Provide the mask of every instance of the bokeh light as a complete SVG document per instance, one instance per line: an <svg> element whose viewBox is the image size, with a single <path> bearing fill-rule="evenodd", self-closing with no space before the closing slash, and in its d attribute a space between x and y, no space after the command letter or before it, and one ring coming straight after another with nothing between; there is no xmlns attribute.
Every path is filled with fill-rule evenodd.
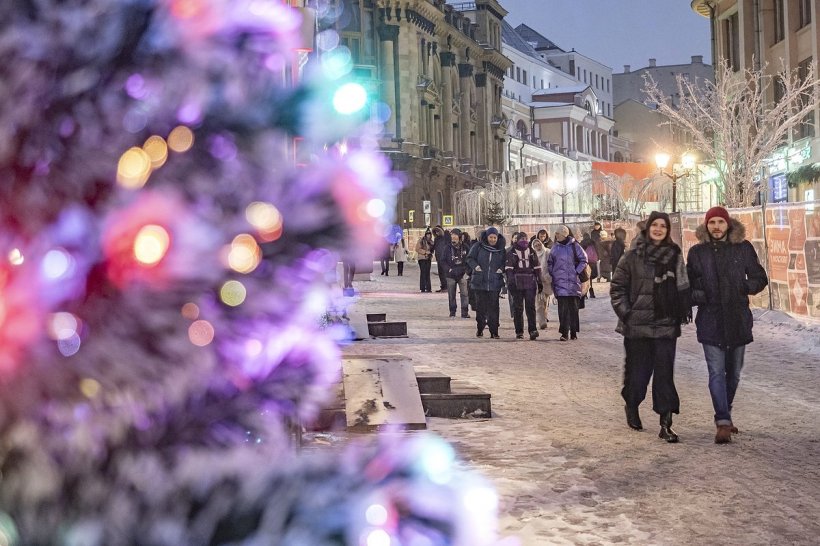
<svg viewBox="0 0 820 546"><path fill-rule="evenodd" d="M47 331L50 338L54 340L63 340L68 339L79 332L80 323L76 316L67 312L58 312L50 315L47 324Z"/></svg>
<svg viewBox="0 0 820 546"><path fill-rule="evenodd" d="M240 234L235 237L230 246L228 257L228 266L235 271L241 273L249 273L256 269L261 260L261 250L255 239L250 234Z"/></svg>
<svg viewBox="0 0 820 546"><path fill-rule="evenodd" d="M57 344L58 350L63 356L68 357L72 356L79 351L81 344L81 340L78 334L74 332L74 334L64 339L58 339Z"/></svg>
<svg viewBox="0 0 820 546"><path fill-rule="evenodd" d="M370 525L377 526L383 526L388 520L388 510L383 506L379 504L373 504L367 508L365 515L367 521Z"/></svg>
<svg viewBox="0 0 820 546"><path fill-rule="evenodd" d="M455 458L455 453L452 447L444 441L434 441L426 444L419 460L419 462L424 472L433 483L444 485L450 482L452 478L452 471Z"/></svg>
<svg viewBox="0 0 820 546"><path fill-rule="evenodd" d="M261 202L252 202L246 209L245 215L247 220L257 231L261 239L266 242L271 242L278 239L282 235L283 229L283 219L281 214L275 206L269 203Z"/></svg>
<svg viewBox="0 0 820 546"><path fill-rule="evenodd" d="M381 529L377 529L368 532L366 542L366 546L391 546L392 542L389 534L385 530Z"/></svg>
<svg viewBox="0 0 820 546"><path fill-rule="evenodd" d="M122 186L129 189L138 189L144 186L150 176L152 168L152 164L151 159L146 151L139 147L133 147L123 153L119 160L117 170L117 182Z"/></svg>
<svg viewBox="0 0 820 546"><path fill-rule="evenodd" d="M351 115L363 109L367 102L368 97L365 89L361 84L354 82L349 82L338 88L334 94L333 99L333 107L339 113L345 115Z"/></svg>
<svg viewBox="0 0 820 546"><path fill-rule="evenodd" d="M167 139L167 144L170 149L175 152L180 153L186 152L192 148L194 141L194 136L192 131L188 127L182 126L176 126L170 133Z"/></svg>
<svg viewBox="0 0 820 546"><path fill-rule="evenodd" d="M8 259L11 264L15 266L18 266L23 264L25 260L24 256L21 251L17 248L13 248L8 255Z"/></svg>
<svg viewBox="0 0 820 546"><path fill-rule="evenodd" d="M208 345L213 341L215 333L214 329L210 322L203 320L198 320L191 324L188 331L189 339L193 345L204 347Z"/></svg>
<svg viewBox="0 0 820 546"><path fill-rule="evenodd" d="M385 214L386 210L386 205L383 200L376 198L369 200L366 206L367 213L374 218L381 218Z"/></svg>
<svg viewBox="0 0 820 546"><path fill-rule="evenodd" d="M162 227L158 225L150 224L141 228L134 240L134 254L138 262L148 266L153 266L160 262L167 252L170 245L170 237L167 231Z"/></svg>
<svg viewBox="0 0 820 546"><path fill-rule="evenodd" d="M89 378L85 378L80 381L79 386L80 390L84 396L90 399L96 397L99 393L101 389L101 386L99 382L93 379Z"/></svg>
<svg viewBox="0 0 820 546"><path fill-rule="evenodd" d="M340 46L320 57L322 66L322 71L327 78L331 80L337 80L349 74L353 68L352 56L350 50L344 46Z"/></svg>
<svg viewBox="0 0 820 546"><path fill-rule="evenodd" d="M241 282L234 280L229 280L223 284L220 290L220 300L227 305L234 307L241 305L245 301L247 293L245 286Z"/></svg>
<svg viewBox="0 0 820 546"><path fill-rule="evenodd" d="M334 29L328 29L319 33L316 38L318 47L324 51L330 51L336 48L340 42L340 36Z"/></svg>
<svg viewBox="0 0 820 546"><path fill-rule="evenodd" d="M70 274L74 267L74 258L62 248L50 250L44 257L41 265L44 276L49 279L54 280L64 278Z"/></svg>
<svg viewBox="0 0 820 546"><path fill-rule="evenodd" d="M181 313L184 318L191 320L195 320L199 318L200 311L198 306L194 302L189 302L184 304L181 310Z"/></svg>
<svg viewBox="0 0 820 546"><path fill-rule="evenodd" d="M168 156L168 147L166 141L161 136L153 135L147 139L143 145L143 150L148 154L153 169L156 169L165 164Z"/></svg>

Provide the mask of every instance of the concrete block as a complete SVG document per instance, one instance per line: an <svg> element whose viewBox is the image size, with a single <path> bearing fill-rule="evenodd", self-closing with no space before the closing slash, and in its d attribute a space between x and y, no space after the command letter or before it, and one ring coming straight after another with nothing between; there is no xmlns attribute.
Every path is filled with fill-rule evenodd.
<svg viewBox="0 0 820 546"><path fill-rule="evenodd" d="M419 387L420 394L446 394L451 392L451 378L441 373L429 371L420 371L416 368L416 377Z"/></svg>
<svg viewBox="0 0 820 546"><path fill-rule="evenodd" d="M373 337L407 337L407 322L369 322L368 327L369 335Z"/></svg>
<svg viewBox="0 0 820 546"><path fill-rule="evenodd" d="M429 417L462 418L488 418L492 416L491 407L491 395L464 382L451 382L451 393L440 393L420 394L425 413Z"/></svg>
<svg viewBox="0 0 820 546"><path fill-rule="evenodd" d="M368 323L377 322L386 322L386 313L368 313L366 315Z"/></svg>

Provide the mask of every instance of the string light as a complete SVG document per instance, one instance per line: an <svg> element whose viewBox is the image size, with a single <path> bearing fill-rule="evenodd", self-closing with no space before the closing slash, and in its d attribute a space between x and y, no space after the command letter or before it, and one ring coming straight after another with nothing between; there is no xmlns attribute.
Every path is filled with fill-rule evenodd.
<svg viewBox="0 0 820 546"><path fill-rule="evenodd" d="M161 136L153 135L147 139L143 145L143 149L149 157L153 169L156 169L165 164L168 156L168 146L165 140Z"/></svg>
<svg viewBox="0 0 820 546"><path fill-rule="evenodd" d="M123 153L119 160L117 170L117 182L122 186L129 189L138 189L144 186L150 175L152 167L151 159L147 152L139 147L133 147Z"/></svg>
<svg viewBox="0 0 820 546"><path fill-rule="evenodd" d="M200 347L204 347L208 345L213 341L215 333L214 329L210 322L203 320L198 320L190 325L188 332L191 343Z"/></svg>
<svg viewBox="0 0 820 546"><path fill-rule="evenodd" d="M134 254L138 262L147 266L153 266L160 262L167 252L170 245L170 237L165 229L159 225L150 224L141 228L134 240Z"/></svg>
<svg viewBox="0 0 820 546"><path fill-rule="evenodd" d="M182 126L178 126L170 132L167 141L168 147L173 151L179 153L184 153L192 148L194 141L194 136L192 131L188 127Z"/></svg>
<svg viewBox="0 0 820 546"><path fill-rule="evenodd" d="M228 256L228 264L230 268L239 273L250 273L258 266L261 260L261 250L253 237L247 234L240 234L235 237L231 244Z"/></svg>
<svg viewBox="0 0 820 546"><path fill-rule="evenodd" d="M220 290L220 300L227 305L234 307L241 305L245 301L247 292L245 287L241 282L234 280L229 280L223 284Z"/></svg>

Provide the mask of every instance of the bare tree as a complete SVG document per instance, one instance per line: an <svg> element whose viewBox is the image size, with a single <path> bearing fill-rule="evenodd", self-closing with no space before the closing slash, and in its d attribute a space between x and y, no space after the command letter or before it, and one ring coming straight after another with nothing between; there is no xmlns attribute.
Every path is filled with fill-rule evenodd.
<svg viewBox="0 0 820 546"><path fill-rule="evenodd" d="M820 80L816 76L816 66L814 62L807 67L790 71L768 72L766 66L758 70L734 70L721 60L715 68L715 82L690 80L681 75L677 77L678 95L674 98L666 96L651 77L646 78L644 90L650 102L657 104L658 111L669 119L669 124L681 128L691 136L693 150L716 169L724 203L731 207L751 206L759 191L767 191L767 183L761 173L777 149L787 144L794 131L810 117L820 102Z"/></svg>

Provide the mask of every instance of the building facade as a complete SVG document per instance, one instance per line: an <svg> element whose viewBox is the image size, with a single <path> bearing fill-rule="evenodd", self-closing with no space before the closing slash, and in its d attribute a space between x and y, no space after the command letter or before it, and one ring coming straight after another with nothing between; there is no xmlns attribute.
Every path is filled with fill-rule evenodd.
<svg viewBox="0 0 820 546"><path fill-rule="evenodd" d="M457 191L481 186L500 176L505 164L506 125L502 122L501 101L504 76L511 62L501 54L501 24L507 12L494 0L483 0L462 4L448 4L441 0L412 0L400 3L387 0L344 0L345 15L338 22L342 43L351 50L354 77L368 82L388 110L380 143L381 150L390 158L394 170L404 175L405 186L399 195L396 214L398 223L406 228L440 224L454 212L453 194Z"/></svg>
<svg viewBox="0 0 820 546"><path fill-rule="evenodd" d="M645 98L644 90L646 78L650 78L656 82L660 90L674 101L678 93L677 77L680 76L694 83L714 80L714 68L708 64L704 64L702 55L692 55L690 63L670 65L657 65L656 59L650 58L647 66L633 71L629 65L625 65L623 73L616 73L612 75L613 81L613 98L615 106L627 100L634 100L642 103Z"/></svg>
<svg viewBox="0 0 820 546"><path fill-rule="evenodd" d="M816 69L820 50L819 0L760 0L756 1L718 0L691 0L692 9L709 19L712 33L713 59L723 59L735 72L763 67L772 74L784 68L804 73L810 65ZM784 175L820 162L820 142L817 137L817 125L820 120L820 104L813 114L791 135L787 144L773 161L768 175L771 182L784 181ZM809 201L820 199L820 184L811 178L800 181L790 188L776 187L777 195L769 195L770 200ZM772 105L776 100L776 86L769 90L768 104Z"/></svg>

